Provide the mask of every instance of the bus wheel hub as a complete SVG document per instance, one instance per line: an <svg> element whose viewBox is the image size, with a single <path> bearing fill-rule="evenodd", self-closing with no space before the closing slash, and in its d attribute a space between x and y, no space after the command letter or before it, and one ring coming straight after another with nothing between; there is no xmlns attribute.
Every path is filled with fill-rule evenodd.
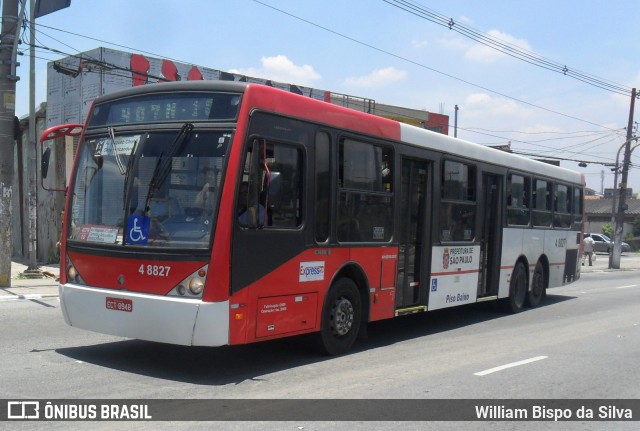
<svg viewBox="0 0 640 431"><path fill-rule="evenodd" d="M335 334L341 336L347 334L350 330L353 324L354 314L354 310L352 305L350 301L343 298L336 301L333 314L333 329Z"/></svg>

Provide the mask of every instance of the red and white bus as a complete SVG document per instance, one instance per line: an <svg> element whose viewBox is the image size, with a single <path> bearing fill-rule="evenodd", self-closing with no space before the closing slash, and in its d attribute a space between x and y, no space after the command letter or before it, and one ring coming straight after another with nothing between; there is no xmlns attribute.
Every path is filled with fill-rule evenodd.
<svg viewBox="0 0 640 431"><path fill-rule="evenodd" d="M96 98L84 125L61 125L43 132L42 141L66 134L81 134L68 189L61 252L60 302L66 323L74 327L131 338L194 346L235 345L316 332L319 344L329 355L347 352L367 323L397 316L498 299L512 312L539 305L547 289L574 281L580 277L579 253L583 228L583 176L572 171L262 85L212 81L157 84L138 87Z"/></svg>

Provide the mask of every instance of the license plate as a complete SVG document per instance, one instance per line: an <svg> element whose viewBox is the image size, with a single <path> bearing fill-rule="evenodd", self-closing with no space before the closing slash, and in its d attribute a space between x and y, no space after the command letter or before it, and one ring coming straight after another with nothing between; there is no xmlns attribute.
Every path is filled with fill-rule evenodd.
<svg viewBox="0 0 640 431"><path fill-rule="evenodd" d="M107 297L106 300L106 308L110 310L122 311L127 312L132 312L133 306L132 300L119 298Z"/></svg>

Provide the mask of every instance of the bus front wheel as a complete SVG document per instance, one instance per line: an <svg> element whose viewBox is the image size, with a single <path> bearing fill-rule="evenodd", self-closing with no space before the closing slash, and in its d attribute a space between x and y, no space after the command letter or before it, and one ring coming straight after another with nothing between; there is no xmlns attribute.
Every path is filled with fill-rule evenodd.
<svg viewBox="0 0 640 431"><path fill-rule="evenodd" d="M360 295L356 285L352 280L345 278L341 278L331 287L327 296L323 307L321 323L321 329L319 335L319 346L322 352L329 355L339 355L348 351L352 346L357 338L360 327L362 314L362 307Z"/></svg>

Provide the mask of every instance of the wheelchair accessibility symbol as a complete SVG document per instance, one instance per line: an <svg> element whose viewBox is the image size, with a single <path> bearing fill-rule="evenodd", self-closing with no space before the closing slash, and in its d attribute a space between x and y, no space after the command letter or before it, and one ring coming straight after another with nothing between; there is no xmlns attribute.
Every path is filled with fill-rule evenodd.
<svg viewBox="0 0 640 431"><path fill-rule="evenodd" d="M149 233L150 221L150 217L135 215L131 215L133 216L129 216L127 226L127 244L138 244L143 245L147 244Z"/></svg>

